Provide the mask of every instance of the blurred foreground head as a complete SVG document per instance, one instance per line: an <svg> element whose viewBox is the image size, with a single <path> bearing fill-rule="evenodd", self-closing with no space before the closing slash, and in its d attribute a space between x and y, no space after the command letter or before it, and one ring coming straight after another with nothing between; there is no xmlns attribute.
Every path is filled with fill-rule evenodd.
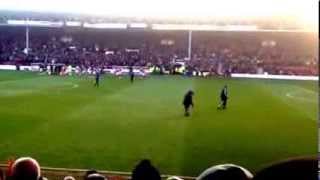
<svg viewBox="0 0 320 180"><path fill-rule="evenodd" d="M247 170L242 167L236 165L230 164L222 164L224 165L219 165L209 168L203 172L198 176L197 180L249 180L253 178L253 175Z"/></svg>
<svg viewBox="0 0 320 180"><path fill-rule="evenodd" d="M151 164L150 160L146 159L145 159L141 161L140 161L136 166L132 173L132 180L161 180L160 174L158 170Z"/></svg>
<svg viewBox="0 0 320 180"><path fill-rule="evenodd" d="M29 157L23 157L18 159L13 163L12 168L12 179L15 180L38 180L40 177L40 167L37 161Z"/></svg>
<svg viewBox="0 0 320 180"><path fill-rule="evenodd" d="M104 176L98 173L98 172L94 170L91 170L87 171L85 176L85 180L106 180L108 179Z"/></svg>
<svg viewBox="0 0 320 180"><path fill-rule="evenodd" d="M183 179L177 176L170 176L172 177L168 177L167 180L183 180Z"/></svg>
<svg viewBox="0 0 320 180"><path fill-rule="evenodd" d="M194 91L190 90L187 92L187 94L192 96L193 94L194 96Z"/></svg>
<svg viewBox="0 0 320 180"><path fill-rule="evenodd" d="M297 159L292 159L276 163L268 167L263 169L257 173L254 179L255 180L310 180L314 179L316 180L318 175L318 162L317 158L295 158Z"/></svg>
<svg viewBox="0 0 320 180"><path fill-rule="evenodd" d="M4 173L0 168L0 180L4 180Z"/></svg>
<svg viewBox="0 0 320 180"><path fill-rule="evenodd" d="M64 177L64 180L74 180L76 179L72 176L68 176Z"/></svg>

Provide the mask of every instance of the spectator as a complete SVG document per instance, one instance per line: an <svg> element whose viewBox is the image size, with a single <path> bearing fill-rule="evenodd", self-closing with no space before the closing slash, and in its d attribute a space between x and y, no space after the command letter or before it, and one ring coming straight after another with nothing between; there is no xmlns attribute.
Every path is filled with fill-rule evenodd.
<svg viewBox="0 0 320 180"><path fill-rule="evenodd" d="M39 180L48 180L48 178L41 176L40 175Z"/></svg>
<svg viewBox="0 0 320 180"><path fill-rule="evenodd" d="M247 170L242 167L236 165L230 164L222 164L224 165L220 165L214 166L206 170L200 174L197 178L197 180L249 180L253 178L253 175Z"/></svg>
<svg viewBox="0 0 320 180"><path fill-rule="evenodd" d="M161 177L159 171L153 166L149 160L145 159L140 162L139 163L134 169L132 173L132 180L161 180Z"/></svg>
<svg viewBox="0 0 320 180"><path fill-rule="evenodd" d="M37 161L29 157L22 157L24 158L20 158L15 161L12 167L12 180L39 180L41 174L40 173L40 167Z"/></svg>
<svg viewBox="0 0 320 180"><path fill-rule="evenodd" d="M318 177L318 162L317 158L296 158L298 159L293 159L277 163L274 164L260 171L255 175L254 180L312 180L316 180Z"/></svg>
<svg viewBox="0 0 320 180"><path fill-rule="evenodd" d="M168 180L183 180L183 179L177 176L172 176L168 178L166 179Z"/></svg>
<svg viewBox="0 0 320 180"><path fill-rule="evenodd" d="M68 176L64 177L64 180L74 180L76 179L72 176Z"/></svg>
<svg viewBox="0 0 320 180"><path fill-rule="evenodd" d="M0 180L4 180L4 174L1 168L0 170Z"/></svg>
<svg viewBox="0 0 320 180"><path fill-rule="evenodd" d="M108 179L104 176L100 174L95 170L90 170L88 171L87 171L85 176L85 180L106 180Z"/></svg>
<svg viewBox="0 0 320 180"><path fill-rule="evenodd" d="M92 174L99 173L95 170L91 169L91 170L86 171L85 175L85 179L88 175Z"/></svg>

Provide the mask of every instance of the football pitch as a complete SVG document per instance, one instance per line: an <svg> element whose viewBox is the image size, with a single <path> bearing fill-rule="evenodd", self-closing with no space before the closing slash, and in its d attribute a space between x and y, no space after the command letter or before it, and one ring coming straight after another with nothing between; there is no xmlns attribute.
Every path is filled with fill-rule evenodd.
<svg viewBox="0 0 320 180"><path fill-rule="evenodd" d="M89 168L118 171L131 171L138 161L145 158L150 159L159 169L162 174L172 174L196 176L210 166L225 163L234 163L245 167L254 172L275 161L286 159L291 157L317 155L317 130L318 86L316 81L253 80L245 79L199 78L190 78L179 76L151 76L144 79L138 79L132 85L127 77L121 79L103 75L99 89L92 86L95 78L86 76L78 77L56 77L27 72L0 71L0 162L5 163L8 157L31 156L38 160L42 166L72 168ZM190 117L183 117L182 97L189 88L195 91L194 101L195 106ZM217 110L220 91L224 84L228 84L230 100L226 111Z"/></svg>

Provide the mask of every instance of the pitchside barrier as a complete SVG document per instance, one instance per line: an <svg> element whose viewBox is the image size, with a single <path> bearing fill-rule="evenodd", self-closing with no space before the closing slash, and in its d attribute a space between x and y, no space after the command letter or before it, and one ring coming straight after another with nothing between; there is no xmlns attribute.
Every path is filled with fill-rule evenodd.
<svg viewBox="0 0 320 180"><path fill-rule="evenodd" d="M0 70L16 70L16 66L12 65L0 65Z"/></svg>
<svg viewBox="0 0 320 180"><path fill-rule="evenodd" d="M288 80L309 80L318 81L319 79L319 77L317 76L306 76L288 75L278 75L260 74L237 74L233 73L235 74L231 74L231 77L236 78L246 78L263 79L271 79Z"/></svg>
<svg viewBox="0 0 320 180"><path fill-rule="evenodd" d="M269 79L288 80L309 80L318 81L320 77L316 76L308 76L288 75L271 75L266 73L264 74L248 74L232 73L231 76L233 78L243 78L262 79ZM105 71L112 74L119 75L125 74L129 72L129 69L126 67L117 66L113 66L112 69L105 69ZM40 67L37 65L33 65L31 66L20 66L20 70L35 71L39 71ZM141 67L133 70L138 75L143 75L151 73L150 71L145 68L147 67ZM14 65L0 65L0 70L17 70L17 67Z"/></svg>
<svg viewBox="0 0 320 180"><path fill-rule="evenodd" d="M48 178L48 180L63 180L63 178L67 176L71 176L75 177L76 180L80 180L84 179L85 174L87 170L88 169L75 169L61 168L41 167L41 175L44 177ZM97 170L99 173L105 176L110 180L130 180L131 178L131 172L110 171L99 170ZM178 177L183 179L184 180L193 180L197 179L195 177L185 176L178 176ZM4 173L7 169L7 164L0 164L0 169L4 170ZM165 180L169 178L169 177L173 177L173 175L161 175L162 179Z"/></svg>

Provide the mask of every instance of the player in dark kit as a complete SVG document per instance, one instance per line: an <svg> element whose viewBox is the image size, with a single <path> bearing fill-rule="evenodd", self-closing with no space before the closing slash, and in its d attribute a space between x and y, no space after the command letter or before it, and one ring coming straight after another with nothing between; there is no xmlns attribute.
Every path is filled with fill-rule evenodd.
<svg viewBox="0 0 320 180"><path fill-rule="evenodd" d="M95 82L94 86L97 87L99 87L100 77L100 72L98 71L96 71L95 76Z"/></svg>
<svg viewBox="0 0 320 180"><path fill-rule="evenodd" d="M130 80L132 84L134 81L134 75L133 68L134 67L130 66L129 70Z"/></svg>
<svg viewBox="0 0 320 180"><path fill-rule="evenodd" d="M218 109L226 109L228 97L228 90L227 85L225 85L222 90L220 94L220 99L221 101L218 107Z"/></svg>
<svg viewBox="0 0 320 180"><path fill-rule="evenodd" d="M185 116L189 116L190 114L189 112L190 106L194 107L193 101L192 97L193 99L194 92L190 90L189 90L184 97L183 103L185 111Z"/></svg>

